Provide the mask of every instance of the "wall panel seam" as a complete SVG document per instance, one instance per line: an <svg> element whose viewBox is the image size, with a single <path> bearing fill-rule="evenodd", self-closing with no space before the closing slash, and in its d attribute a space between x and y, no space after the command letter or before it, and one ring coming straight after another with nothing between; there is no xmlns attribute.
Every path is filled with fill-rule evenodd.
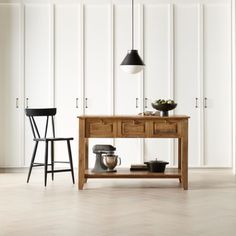
<svg viewBox="0 0 236 236"><path fill-rule="evenodd" d="M82 1L81 10L81 99L82 113L84 116L85 112L85 78L85 62L84 64L85 56L85 49L84 51L85 43L85 6L84 1Z"/></svg>
<svg viewBox="0 0 236 236"><path fill-rule="evenodd" d="M110 31L111 29L110 36L111 37L110 44L111 42L110 49L110 54L111 62L110 60L111 66L110 70L111 76L111 81L110 79L111 87L111 98L110 107L111 115L114 115L114 91L115 93L114 88L114 6L112 2L111 1L110 12L110 25L111 23Z"/></svg>
<svg viewBox="0 0 236 236"><path fill-rule="evenodd" d="M25 165L25 152L24 148L25 148L24 142L25 138L25 123L24 108L25 86L24 87L25 81L25 26L25 8L24 4L21 4L21 41L20 45L21 49L21 57L20 62L21 60L21 65L20 92L20 98L21 96L20 105L20 126L21 124L20 130L20 134L21 134L23 138L21 138L19 137L21 141L20 142L21 148L20 155L20 165L23 166Z"/></svg>
<svg viewBox="0 0 236 236"><path fill-rule="evenodd" d="M236 5L235 4L235 0L232 0L231 3L231 36L232 54L231 52L232 66L231 78L232 84L232 105L231 103L232 109L232 149L233 169L233 173L236 174L236 153L235 149L236 141L235 134L236 136L235 123L235 117L236 119L235 112L236 97L235 95L236 91L235 74L235 53L236 55L235 47L235 43L236 43L235 39L236 27L235 29L236 24L235 19L236 21L235 14L235 9Z"/></svg>
<svg viewBox="0 0 236 236"><path fill-rule="evenodd" d="M139 9L139 16L140 34L140 53L144 61L144 7L142 3L139 3L138 7ZM139 106L140 112L144 112L145 108L144 107L144 87L145 71L145 67L144 70L140 73L139 92L140 104ZM145 147L144 139L140 139L139 141L140 145L140 154L141 152L140 159L140 163L143 163L145 159L145 150L144 145ZM145 61L144 62L145 64Z"/></svg>
<svg viewBox="0 0 236 236"><path fill-rule="evenodd" d="M174 82L175 84L174 77L174 8L172 4L168 4L168 41L169 46L168 44L169 51L168 49L168 54L169 62L168 60L169 74L169 79L168 77L169 83L169 98L174 99L175 99L174 88ZM170 150L170 163L171 165L175 165L175 151L174 153L175 147L175 141L173 140L169 140Z"/></svg>
<svg viewBox="0 0 236 236"><path fill-rule="evenodd" d="M199 104L199 110L198 117L200 122L199 125L198 134L200 147L199 160L198 159L199 163L200 166L204 166L206 161L205 159L204 146L204 141L205 143L204 136L204 109L201 101L203 100L204 96L204 9L202 4L198 4L198 85L199 83L198 95L200 103Z"/></svg>
<svg viewBox="0 0 236 236"><path fill-rule="evenodd" d="M51 72L51 103L54 108L55 106L55 98L56 94L55 87L55 52L55 5L53 2L51 5L51 10L50 25L51 31L50 29L51 41L50 39L51 47L50 45L51 51L51 61L50 59L51 64L50 68Z"/></svg>

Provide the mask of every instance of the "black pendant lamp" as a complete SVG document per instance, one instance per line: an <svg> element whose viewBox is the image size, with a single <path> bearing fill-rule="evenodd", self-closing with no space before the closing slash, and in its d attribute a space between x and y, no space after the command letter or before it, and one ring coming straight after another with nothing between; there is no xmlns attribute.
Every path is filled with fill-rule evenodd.
<svg viewBox="0 0 236 236"><path fill-rule="evenodd" d="M121 65L122 70L128 73L133 74L140 72L144 67L145 65L142 60L138 53L138 50L135 50L134 47L134 0L132 0L132 49L130 50L128 50L128 52L121 64L120 67Z"/></svg>

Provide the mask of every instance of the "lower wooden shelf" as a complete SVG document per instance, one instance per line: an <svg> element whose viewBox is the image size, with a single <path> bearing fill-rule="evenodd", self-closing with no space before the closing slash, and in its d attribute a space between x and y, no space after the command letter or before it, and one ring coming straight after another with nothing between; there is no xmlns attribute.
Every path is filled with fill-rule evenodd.
<svg viewBox="0 0 236 236"><path fill-rule="evenodd" d="M85 170L85 178L181 178L181 173L180 169L174 168L167 168L164 173L157 173L146 171L131 171L128 169L121 169L117 168L117 172L110 173L106 172L107 173L95 173L90 171L92 170Z"/></svg>

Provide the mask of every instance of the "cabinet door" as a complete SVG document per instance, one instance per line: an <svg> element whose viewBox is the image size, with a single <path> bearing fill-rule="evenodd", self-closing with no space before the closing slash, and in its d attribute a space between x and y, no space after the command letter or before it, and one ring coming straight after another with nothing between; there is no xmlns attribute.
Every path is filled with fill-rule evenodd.
<svg viewBox="0 0 236 236"><path fill-rule="evenodd" d="M204 55L204 59L205 63L204 68L204 101L206 98L204 111L205 119L204 131L205 141L205 165L208 166L231 167L231 90L231 51L230 44L231 46L230 36L231 38L230 29L230 4L211 5L206 4L204 8L204 26L205 42L204 46L205 50Z"/></svg>
<svg viewBox="0 0 236 236"><path fill-rule="evenodd" d="M21 24L20 5L16 4L7 5L5 4L0 4L0 76L0 105L1 109L0 122L0 167L18 167L22 165L22 138L21 140L22 132L21 128L22 126L22 99L20 92L21 66L20 60L21 56Z"/></svg>
<svg viewBox="0 0 236 236"><path fill-rule="evenodd" d="M171 16L171 10L170 5L156 4L146 4L144 7L144 50L145 54L144 57L146 65L145 69L144 78L144 93L145 97L144 104L145 110L153 110L151 104L154 100L163 99L169 99L173 96L170 92L171 76L170 72L171 70L171 56L170 52L171 38L170 32ZM171 147L172 141L169 139L145 139L145 156L146 160L157 158L163 160L172 161L171 154Z"/></svg>
<svg viewBox="0 0 236 236"><path fill-rule="evenodd" d="M80 93L81 77L81 27L80 16L81 9L79 4L56 4L55 7L55 106L57 107L56 124L56 135L62 137L74 137L74 141L71 141L72 155L74 161L74 165L77 166L78 160L78 122L77 117L82 109L82 101ZM56 144L55 157L61 160L68 161L68 155L66 143L60 142Z"/></svg>
<svg viewBox="0 0 236 236"><path fill-rule="evenodd" d="M88 114L98 115L101 114L110 114L111 110L111 99L112 95L111 86L111 33L110 4L86 4L84 10L84 66L85 70L84 74L85 78L85 113Z"/></svg>
<svg viewBox="0 0 236 236"><path fill-rule="evenodd" d="M89 3L84 5L84 62L85 100L85 114L94 115L107 115L111 114L112 99L111 74L111 30L111 9L110 4L104 3ZM89 144L89 159L90 167L94 166L95 156L92 152L92 146L95 144L112 144L112 139L90 139Z"/></svg>
<svg viewBox="0 0 236 236"><path fill-rule="evenodd" d="M178 105L176 109L176 114L184 114L190 116L189 123L189 166L199 166L201 163L200 154L201 156L200 135L200 111L202 108L200 93L200 77L201 75L199 69L200 48L199 47L200 43L199 30L200 25L197 24L199 23L200 9L197 5L180 5L175 6L174 12L175 18L175 75L175 100L177 101ZM175 157L175 162L177 165L177 154ZM176 155L178 146L176 141Z"/></svg>
<svg viewBox="0 0 236 236"><path fill-rule="evenodd" d="M51 27L50 14L51 10L49 4L26 4L25 9L25 91L26 105L30 108L40 108L51 107L53 106L52 79L52 74L51 54L52 50L51 46ZM32 134L28 118L26 118L25 122L26 126L25 133L25 165L29 165L34 144L32 140ZM42 161L44 157L44 146L40 144L36 155L37 161ZM40 130L42 127L42 123L39 126Z"/></svg>
<svg viewBox="0 0 236 236"><path fill-rule="evenodd" d="M114 8L114 75L114 85L115 89L114 108L114 113L117 115L136 115L142 110L140 101L141 101L140 97L141 73L137 74L128 74L121 70L120 64L128 52L126 51L131 49L131 6L126 4L117 4ZM141 139L115 139L115 145L117 149L117 154L121 156L122 162L122 167L130 167L130 163L138 163L142 162L141 155ZM139 25L138 24L138 14L135 14L135 48L139 49L138 34ZM136 7L134 12L138 12L138 8Z"/></svg>

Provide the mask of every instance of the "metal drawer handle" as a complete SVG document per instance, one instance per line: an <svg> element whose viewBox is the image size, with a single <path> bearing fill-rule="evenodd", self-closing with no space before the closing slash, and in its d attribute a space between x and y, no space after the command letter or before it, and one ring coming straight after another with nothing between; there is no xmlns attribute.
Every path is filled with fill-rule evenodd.
<svg viewBox="0 0 236 236"><path fill-rule="evenodd" d="M138 98L136 98L136 108L140 107L138 105Z"/></svg>
<svg viewBox="0 0 236 236"><path fill-rule="evenodd" d="M26 98L26 108L30 107L29 106L29 98Z"/></svg>
<svg viewBox="0 0 236 236"><path fill-rule="evenodd" d="M19 98L16 98L16 108L19 108Z"/></svg>
<svg viewBox="0 0 236 236"><path fill-rule="evenodd" d="M205 96L204 101L204 108L207 108L207 98Z"/></svg>
<svg viewBox="0 0 236 236"><path fill-rule="evenodd" d="M147 103L148 99L146 97L145 99L145 108L148 108Z"/></svg>
<svg viewBox="0 0 236 236"><path fill-rule="evenodd" d="M198 98L195 98L195 108L198 108Z"/></svg>
<svg viewBox="0 0 236 236"><path fill-rule="evenodd" d="M137 120L133 120L133 125L139 125L141 123Z"/></svg>
<svg viewBox="0 0 236 236"><path fill-rule="evenodd" d="M78 98L76 98L76 108L78 108Z"/></svg>
<svg viewBox="0 0 236 236"><path fill-rule="evenodd" d="M85 108L88 108L88 98L85 98Z"/></svg>

